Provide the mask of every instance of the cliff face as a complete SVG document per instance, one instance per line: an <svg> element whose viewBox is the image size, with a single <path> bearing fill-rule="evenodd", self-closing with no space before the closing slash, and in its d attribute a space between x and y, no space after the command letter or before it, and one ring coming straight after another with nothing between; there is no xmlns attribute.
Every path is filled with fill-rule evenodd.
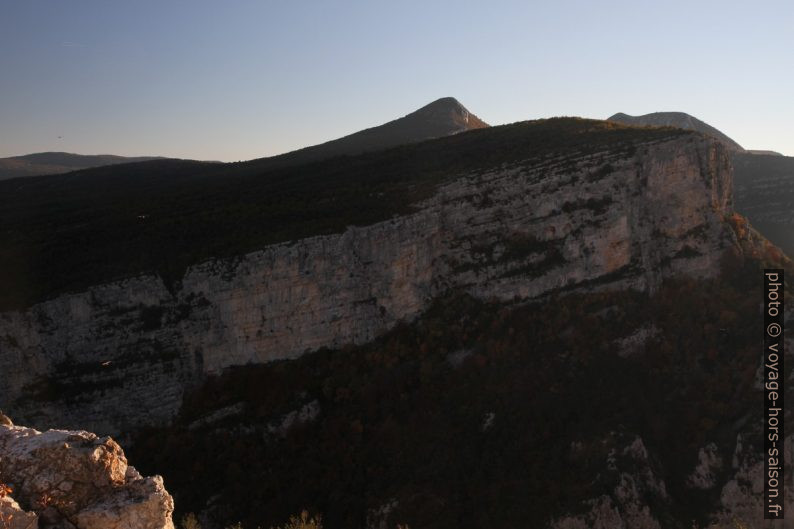
<svg viewBox="0 0 794 529"><path fill-rule="evenodd" d="M0 314L0 405L31 425L54 424L116 434L138 425L168 422L179 409L183 389L228 366L298 357L307 351L369 341L384 331L421 313L435 296L452 289L462 289L478 297L506 300L535 298L558 289L634 288L652 291L665 276L681 273L703 277L713 274L725 249L733 245L733 234L722 219L732 211L731 168L727 151L721 145L694 134L638 146L631 154L611 152L546 159L543 163L506 165L454 179L409 215L365 227L350 227L343 234L315 237L278 245L232 260L205 262L189 269L175 295L168 291L158 277L145 276L91 288L87 292L62 296L26 310Z"/></svg>

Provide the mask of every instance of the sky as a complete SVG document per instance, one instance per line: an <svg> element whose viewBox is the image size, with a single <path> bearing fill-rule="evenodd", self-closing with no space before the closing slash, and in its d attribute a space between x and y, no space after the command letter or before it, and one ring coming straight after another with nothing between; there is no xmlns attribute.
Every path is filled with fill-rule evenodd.
<svg viewBox="0 0 794 529"><path fill-rule="evenodd" d="M562 115L603 119L619 111L634 115L658 111L683 111L711 124L747 148L774 150L794 157L794 3L789 0L745 2L699 0L611 1L573 0L461 2L401 1L201 0L0 0L0 157L44 151L64 151L85 154L157 155L210 160L235 161L277 154L335 138L400 117L440 97L452 96L490 125Z"/></svg>

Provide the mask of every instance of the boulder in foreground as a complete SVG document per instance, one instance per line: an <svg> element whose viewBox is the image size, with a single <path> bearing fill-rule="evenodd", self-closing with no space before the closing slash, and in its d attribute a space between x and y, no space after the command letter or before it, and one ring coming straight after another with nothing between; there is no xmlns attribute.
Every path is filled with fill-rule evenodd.
<svg viewBox="0 0 794 529"><path fill-rule="evenodd" d="M11 495L1 499L0 513L13 515L11 528L35 527L36 518L40 527L56 527L86 529L173 529L172 516L174 505L171 495L166 491L161 476L143 477L128 462L121 447L110 437L99 437L90 432L53 430L43 432L19 426L0 426L0 480L11 488Z"/></svg>

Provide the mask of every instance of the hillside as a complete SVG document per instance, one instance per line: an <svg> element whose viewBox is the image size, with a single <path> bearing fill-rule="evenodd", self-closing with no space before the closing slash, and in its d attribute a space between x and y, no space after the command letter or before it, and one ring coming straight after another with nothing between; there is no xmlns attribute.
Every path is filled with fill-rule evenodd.
<svg viewBox="0 0 794 529"><path fill-rule="evenodd" d="M606 119L609 121L633 126L654 127L673 127L688 130L692 130L706 134L717 139L732 151L743 152L744 150L740 145L719 130L708 124L688 114L681 112L656 112L639 116L632 116L622 113L618 113Z"/></svg>
<svg viewBox="0 0 794 529"><path fill-rule="evenodd" d="M745 152L748 154L769 155L776 156L785 156L780 153L775 151L767 150L747 150Z"/></svg>
<svg viewBox="0 0 794 529"><path fill-rule="evenodd" d="M63 173L88 168L161 159L163 157L126 157L111 155L81 155L63 152L43 152L20 156L0 158L0 180L13 178Z"/></svg>
<svg viewBox="0 0 794 529"><path fill-rule="evenodd" d="M179 515L192 511L222 526L238 519L248 528L272 526L303 509L322 514L328 528L410 527L460 529L535 527L558 529L613 527L681 529L750 525L761 518L761 451L757 415L762 393L753 386L758 365L759 263L747 261L745 267L726 266L720 279L668 281L650 297L634 291L552 297L541 304L506 305L457 296L441 299L420 319L364 346L326 349L294 360L233 368L188 392L174 425L138 431L131 454L146 472L161 471L175 494Z"/></svg>
<svg viewBox="0 0 794 529"><path fill-rule="evenodd" d="M269 168L306 163L343 155L353 155L384 149L434 138L439 138L467 131L489 127L486 123L470 112L454 98L446 97L437 100L405 116L381 125L370 128L321 144L301 149L281 155L246 162L265 168Z"/></svg>
<svg viewBox="0 0 794 529"><path fill-rule="evenodd" d="M271 244L316 235L340 233L349 225L366 225L412 211L412 204L430 196L440 183L464 172L481 171L502 163L537 163L548 157L610 149L629 149L632 144L682 135L681 131L632 129L589 120L551 119L490 128L358 156L334 158L301 166L264 169L255 163L219 164L169 160L100 168L26 180L22 186L16 181L0 182L0 222L5 228L0 234L0 266L5 272L0 279L0 310L26 306L64 292L82 290L91 285L145 273L157 273L171 286L180 280L188 266L213 257L240 255Z"/></svg>
<svg viewBox="0 0 794 529"><path fill-rule="evenodd" d="M407 318L420 314L435 297L454 287L490 299L534 298L556 289L607 285L652 289L666 276L677 273L710 274L731 238L721 216L731 197L727 155L701 136L678 130L628 128L604 122L575 119L554 119L479 130L386 151L266 173L216 174L211 165L187 187L176 177L153 176L143 188L138 175L99 178L94 185L74 186L53 177L36 178L37 185L51 180L62 186L18 188L0 215L9 211L4 249L4 300L26 309L0 313L0 370L9 390L0 397L0 408L13 405L19 417L34 427L49 414L66 423L114 433L141 423L167 421L174 415L186 383L231 365L295 357L307 350L369 340ZM74 405L100 390L112 409ZM35 366L15 361L26 350L49 361ZM17 255L29 266L6 266ZM146 378L145 392L130 382ZM58 294L67 285L73 293Z"/></svg>
<svg viewBox="0 0 794 529"><path fill-rule="evenodd" d="M737 211L748 217L755 227L789 256L794 256L794 158L775 154L736 153L733 159L734 171L735 201Z"/></svg>
<svg viewBox="0 0 794 529"><path fill-rule="evenodd" d="M758 519L760 480L758 358L760 268L781 267L794 274L791 263L733 210L731 153L723 145L698 133L673 128L638 128L602 121L560 118L481 129L380 151L270 169L255 165L153 161L0 184L4 312L0 312L0 405L26 424L88 429L121 437L144 472L163 474L180 516L193 510L208 529L242 521L245 528L274 526L304 508L323 515L329 529L389 527L401 522L417 528L612 527L683 529Z"/></svg>
<svg viewBox="0 0 794 529"><path fill-rule="evenodd" d="M232 165L242 165L262 170L302 164L339 156L354 155L451 135L470 130L489 127L486 123L470 112L454 98L445 96L401 118L333 140L280 155L241 162ZM45 152L0 159L0 180L26 176L50 175L91 168L155 160L168 160L162 157L126 157L111 155L81 155L63 152Z"/></svg>

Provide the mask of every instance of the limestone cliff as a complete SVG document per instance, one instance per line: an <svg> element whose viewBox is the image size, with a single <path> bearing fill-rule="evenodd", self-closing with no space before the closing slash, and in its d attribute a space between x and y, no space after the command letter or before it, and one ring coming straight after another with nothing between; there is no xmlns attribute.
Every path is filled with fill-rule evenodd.
<svg viewBox="0 0 794 529"><path fill-rule="evenodd" d="M11 491L12 496L3 495L0 513L14 528L47 527L86 529L173 529L172 514L174 505L159 476L144 478L128 463L120 446L110 438L99 438L95 435L84 431L63 431L53 430L42 432L22 427L0 425L0 479Z"/></svg>
<svg viewBox="0 0 794 529"><path fill-rule="evenodd" d="M732 210L731 162L724 146L698 135L689 134L633 146L628 150L550 157L540 163L517 163L460 175L439 188L435 196L416 205L414 213L364 227L350 227L342 234L314 237L277 245L235 259L204 262L189 269L176 293L169 292L158 277L144 276L94 287L82 293L61 296L25 310L0 314L0 405L31 425L87 428L104 433L118 433L139 425L168 422L178 411L185 388L228 366L293 358L319 348L366 342L386 330L421 313L435 296L455 288L479 297L509 300L536 298L561 289L635 288L652 291L664 277L679 273L701 276L713 275L724 250L734 245L733 233L723 220Z"/></svg>

